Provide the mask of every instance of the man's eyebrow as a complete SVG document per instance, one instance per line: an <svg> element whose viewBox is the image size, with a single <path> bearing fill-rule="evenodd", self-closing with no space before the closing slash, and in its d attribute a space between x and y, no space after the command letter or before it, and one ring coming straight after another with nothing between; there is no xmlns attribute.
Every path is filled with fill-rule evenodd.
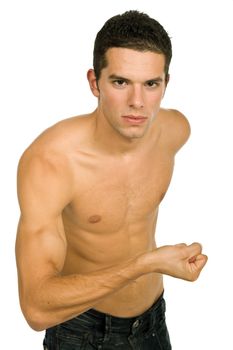
<svg viewBox="0 0 233 350"><path fill-rule="evenodd" d="M157 77L153 78L145 81L148 82L154 81L157 82L162 82L164 79L161 77Z"/></svg>
<svg viewBox="0 0 233 350"><path fill-rule="evenodd" d="M112 74L108 77L110 81L111 80L119 80L130 81L130 80L124 77L116 75L117 74Z"/></svg>
<svg viewBox="0 0 233 350"><path fill-rule="evenodd" d="M130 82L131 80L122 76L116 75L117 74L112 74L107 78L110 80L123 80L127 82ZM164 80L163 78L159 76L159 77L152 78L145 81L145 83L152 82L150 81L159 82L163 82Z"/></svg>

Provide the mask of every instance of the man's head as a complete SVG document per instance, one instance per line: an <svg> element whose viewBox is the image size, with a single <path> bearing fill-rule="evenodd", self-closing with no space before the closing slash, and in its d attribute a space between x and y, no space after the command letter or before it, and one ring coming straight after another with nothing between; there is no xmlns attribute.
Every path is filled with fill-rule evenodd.
<svg viewBox="0 0 233 350"><path fill-rule="evenodd" d="M159 22L145 14L137 11L128 11L121 15L114 16L108 20L97 34L94 47L94 59L93 61L94 69L97 81L99 80L101 74L101 70L106 67L108 63L106 57L106 53L108 49L116 47L121 48L127 48L143 52L150 51L165 55L165 65L164 69L167 82L169 76L168 74L170 62L172 57L172 50L171 41L167 33Z"/></svg>

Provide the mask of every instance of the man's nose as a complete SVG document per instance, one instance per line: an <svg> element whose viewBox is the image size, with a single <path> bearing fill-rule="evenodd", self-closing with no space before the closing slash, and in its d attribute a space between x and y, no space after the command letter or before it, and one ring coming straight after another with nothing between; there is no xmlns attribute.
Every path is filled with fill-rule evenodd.
<svg viewBox="0 0 233 350"><path fill-rule="evenodd" d="M144 107L144 101L143 90L141 86L131 86L131 88L129 92L128 101L128 103L131 108L134 108L139 109Z"/></svg>

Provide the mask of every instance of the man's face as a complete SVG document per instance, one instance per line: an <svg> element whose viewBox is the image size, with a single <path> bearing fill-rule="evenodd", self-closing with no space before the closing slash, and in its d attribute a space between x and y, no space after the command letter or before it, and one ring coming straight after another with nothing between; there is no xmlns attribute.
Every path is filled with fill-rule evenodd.
<svg viewBox="0 0 233 350"><path fill-rule="evenodd" d="M101 72L100 78L98 82L98 95L99 103L98 107L101 115L113 130L123 136L130 139L143 137L153 122L159 110L162 99L166 88L164 66L165 68L165 59L164 55L151 52L141 52L130 49L122 48L112 48L107 51L106 56L108 64Z"/></svg>

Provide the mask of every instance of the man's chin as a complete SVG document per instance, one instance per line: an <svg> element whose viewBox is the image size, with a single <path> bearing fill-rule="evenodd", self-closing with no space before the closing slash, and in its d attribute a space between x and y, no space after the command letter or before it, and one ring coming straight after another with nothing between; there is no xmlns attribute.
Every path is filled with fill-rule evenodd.
<svg viewBox="0 0 233 350"><path fill-rule="evenodd" d="M144 129L144 131L140 130L139 132L139 130L135 131L137 130L133 131L123 132L120 133L124 138L130 140L128 141L132 140L132 141L134 140L141 139L145 136L146 132Z"/></svg>
<svg viewBox="0 0 233 350"><path fill-rule="evenodd" d="M141 126L131 126L130 128L124 129L121 131L130 138L140 138L144 137L147 133L149 128L149 125L144 125L143 127Z"/></svg>

